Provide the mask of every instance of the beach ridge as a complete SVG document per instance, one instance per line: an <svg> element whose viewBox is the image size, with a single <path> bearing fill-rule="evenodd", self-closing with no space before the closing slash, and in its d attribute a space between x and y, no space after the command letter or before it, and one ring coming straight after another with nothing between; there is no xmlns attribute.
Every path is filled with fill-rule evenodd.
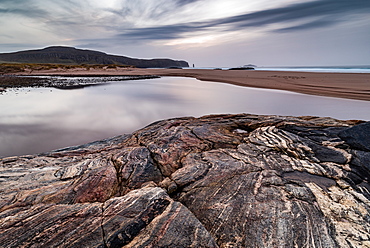
<svg viewBox="0 0 370 248"><path fill-rule="evenodd" d="M98 75L112 76L135 75L169 76L178 77L189 77L204 81L209 81L227 83L240 86L270 89L283 90L306 94L360 100L370 101L370 73L332 73L310 72L267 71L245 70L239 71L203 69L151 69L129 68L118 68L114 69L92 69L88 70L84 69L78 70L74 69L68 70L45 70L15 73L15 75L40 75L79 76Z"/></svg>

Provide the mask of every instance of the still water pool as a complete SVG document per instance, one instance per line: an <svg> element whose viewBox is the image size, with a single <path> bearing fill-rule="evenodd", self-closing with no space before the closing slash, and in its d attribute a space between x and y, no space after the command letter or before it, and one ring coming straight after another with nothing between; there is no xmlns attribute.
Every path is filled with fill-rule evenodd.
<svg viewBox="0 0 370 248"><path fill-rule="evenodd" d="M250 88L221 83L199 81L191 78L181 78L165 77L157 79L114 82L107 84L71 90L63 90L52 88L32 88L12 89L0 95L0 157L18 155L38 153L69 146L81 144L126 133L130 133L151 123L161 119L185 116L193 116L197 117L208 114L227 113L250 113L255 114L328 116L340 119L357 119L370 120L370 102L307 95L282 91Z"/></svg>

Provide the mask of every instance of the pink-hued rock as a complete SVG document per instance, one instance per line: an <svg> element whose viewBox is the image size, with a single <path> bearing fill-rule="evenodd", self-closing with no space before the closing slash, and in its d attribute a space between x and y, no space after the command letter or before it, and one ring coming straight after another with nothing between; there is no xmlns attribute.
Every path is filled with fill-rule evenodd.
<svg viewBox="0 0 370 248"><path fill-rule="evenodd" d="M368 247L370 243L370 171L369 123L358 121L341 121L329 118L266 116L240 114L181 118L159 121L131 134L43 154L4 158L0 160L0 243L2 247Z"/></svg>

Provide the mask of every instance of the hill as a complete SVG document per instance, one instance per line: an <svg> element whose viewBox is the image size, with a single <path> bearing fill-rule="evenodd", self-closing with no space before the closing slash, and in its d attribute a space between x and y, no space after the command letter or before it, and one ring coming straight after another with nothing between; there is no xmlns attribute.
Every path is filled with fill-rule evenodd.
<svg viewBox="0 0 370 248"><path fill-rule="evenodd" d="M129 65L141 68L154 68L177 67L189 67L188 63L185 61L180 61L169 59L141 59L126 57L124 56L112 55L97 51L79 49L72 47L56 46L52 46L42 49L21 51L9 53L0 53L0 62L7 63L42 63L65 64L69 64L73 65L78 64L106 64Z"/></svg>

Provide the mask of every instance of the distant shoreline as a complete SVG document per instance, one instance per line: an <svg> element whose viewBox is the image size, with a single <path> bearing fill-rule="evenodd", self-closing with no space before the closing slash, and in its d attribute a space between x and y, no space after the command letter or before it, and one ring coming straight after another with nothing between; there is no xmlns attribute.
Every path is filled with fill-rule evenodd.
<svg viewBox="0 0 370 248"><path fill-rule="evenodd" d="M14 75L51 76L130 76L163 76L190 77L205 81L210 81L228 83L241 86L291 91L306 94L343 98L370 101L370 73L334 73L279 71L245 70L222 70L200 69L150 69L128 68L104 69L94 69L88 70L81 68L82 69L60 70L45 70L26 72L14 73Z"/></svg>

